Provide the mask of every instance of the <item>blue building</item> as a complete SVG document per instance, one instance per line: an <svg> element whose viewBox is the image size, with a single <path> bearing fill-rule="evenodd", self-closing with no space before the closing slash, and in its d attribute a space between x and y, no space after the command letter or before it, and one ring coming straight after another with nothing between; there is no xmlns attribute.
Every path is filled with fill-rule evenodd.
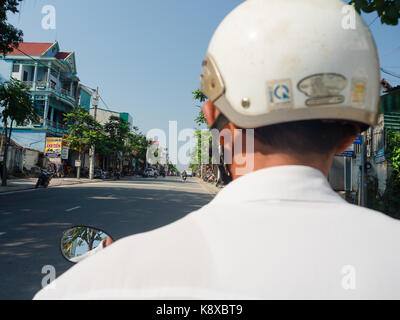
<svg viewBox="0 0 400 320"><path fill-rule="evenodd" d="M10 53L5 56L0 56L0 81L9 80L11 77L21 81L31 89L32 100L39 116L38 122L21 127L14 127L12 135L12 139L23 147L37 150L43 152L45 149L45 143L46 137L61 137L66 132L66 128L63 122L65 113L69 113L78 105L84 106L89 112L91 101L91 92L85 87L80 85L78 77L74 52L62 52L57 41L53 43L38 43L26 42L22 43Z"/></svg>

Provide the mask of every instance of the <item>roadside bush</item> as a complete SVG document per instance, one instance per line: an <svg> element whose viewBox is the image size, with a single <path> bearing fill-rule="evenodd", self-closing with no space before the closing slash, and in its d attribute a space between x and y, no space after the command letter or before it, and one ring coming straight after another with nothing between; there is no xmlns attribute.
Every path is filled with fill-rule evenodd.
<svg viewBox="0 0 400 320"><path fill-rule="evenodd" d="M400 180L397 175L393 172L388 179L385 192L383 196L384 212L389 215L395 218L400 219Z"/></svg>

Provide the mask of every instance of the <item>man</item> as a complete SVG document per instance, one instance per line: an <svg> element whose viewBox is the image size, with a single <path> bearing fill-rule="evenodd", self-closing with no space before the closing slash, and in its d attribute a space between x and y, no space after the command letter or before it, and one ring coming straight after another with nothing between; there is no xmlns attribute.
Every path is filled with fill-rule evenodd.
<svg viewBox="0 0 400 320"><path fill-rule="evenodd" d="M202 92L210 99L202 109L210 126L231 133L221 138L225 153L233 154L232 162L223 168L223 177L233 180L208 205L176 222L156 230L122 239L64 274L56 282L56 290L43 290L35 297L39 299L54 298L100 299L104 298L151 299L179 298L212 299L337 299L400 298L400 222L381 213L348 204L331 189L326 178L334 156L349 147L360 132L376 122L379 97L379 65L375 45L367 27L357 14L354 30L342 27L344 3L338 0L322 1L300 0L250 0L243 3L226 17L213 36L203 65ZM246 148L253 144L237 128L254 129L254 148ZM251 160L242 162L244 156Z"/></svg>

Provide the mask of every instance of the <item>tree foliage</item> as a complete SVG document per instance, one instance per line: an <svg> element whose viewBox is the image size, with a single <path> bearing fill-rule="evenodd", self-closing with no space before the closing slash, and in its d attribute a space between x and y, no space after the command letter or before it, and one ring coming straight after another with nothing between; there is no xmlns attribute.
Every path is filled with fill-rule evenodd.
<svg viewBox="0 0 400 320"><path fill-rule="evenodd" d="M23 32L13 26L7 22L7 14L10 12L15 14L19 12L19 4L24 0L0 0L0 53L5 55L13 50L13 47L18 47L18 44L23 41Z"/></svg>
<svg viewBox="0 0 400 320"><path fill-rule="evenodd" d="M391 172L387 178L385 191L381 199L379 199L382 204L383 211L389 215L396 218L400 218L400 132L392 130L388 130L386 136L386 146L385 151L386 155L386 159L391 168ZM373 192L370 196L374 196ZM381 209L378 206L377 209Z"/></svg>
<svg viewBox="0 0 400 320"><path fill-rule="evenodd" d="M191 162L189 166L195 172L201 163L202 163L202 159L205 159L209 158L209 150L207 147L208 143L202 143L202 138L208 139L210 144L212 138L209 132L207 132L200 130L195 130L195 137L197 141L197 145L195 147L192 151L191 156ZM196 90L192 92L193 96L193 99L200 103L200 104L204 103L208 98L202 93L200 89L196 89ZM206 124L208 129L207 122L199 104L198 106L200 110L194 121L199 126Z"/></svg>
<svg viewBox="0 0 400 320"><path fill-rule="evenodd" d="M126 150L126 141L128 137L130 132L129 123L123 119L117 116L111 116L108 121L104 126L104 130L106 134L105 145L110 152L116 156L119 153L124 153Z"/></svg>
<svg viewBox="0 0 400 320"><path fill-rule="evenodd" d="M128 134L127 141L127 153L131 153L133 155L138 159L145 160L148 147L152 144L151 140L148 140L145 135L138 131L138 128L135 127L133 132L129 132Z"/></svg>
<svg viewBox="0 0 400 320"><path fill-rule="evenodd" d="M11 80L7 81L0 85L0 104L3 108L0 116L3 120L3 122L8 119L14 122L18 125L24 125L28 121L35 120L35 112L29 92L29 88L25 86L22 82L11 78Z"/></svg>
<svg viewBox="0 0 400 320"><path fill-rule="evenodd" d="M386 154L387 160L391 165L393 169L393 173L400 181L400 132L392 130L388 130L387 135L387 147Z"/></svg>
<svg viewBox="0 0 400 320"><path fill-rule="evenodd" d="M14 124L21 126L30 121L35 121L36 119L35 109L34 109L28 87L27 87L21 82L12 78L10 81L7 81L0 85L0 105L2 110L0 114L0 117L3 123L3 132L1 145L4 146L4 154L3 159L4 163L7 163L8 148L11 137ZM7 178L7 169L5 164L3 167L3 178L2 185L5 186Z"/></svg>
<svg viewBox="0 0 400 320"><path fill-rule="evenodd" d="M348 4L352 4L359 13L363 12L367 13L371 13L376 11L380 19L382 24L393 25L397 25L400 17L400 0L351 0Z"/></svg>
<svg viewBox="0 0 400 320"><path fill-rule="evenodd" d="M70 148L78 150L81 152L88 150L92 145L98 145L102 142L104 134L102 128L101 124L94 119L83 107L77 107L70 113L65 115L64 121L68 128L67 140L70 146Z"/></svg>
<svg viewBox="0 0 400 320"><path fill-rule="evenodd" d="M205 102L207 99L207 97L202 93L200 89L196 89L196 90L192 92L193 96L193 99L201 103ZM204 125L202 124L207 124L206 119L201 109L201 107L200 105L196 106L200 108L200 110L198 114L195 119L195 123L199 126Z"/></svg>

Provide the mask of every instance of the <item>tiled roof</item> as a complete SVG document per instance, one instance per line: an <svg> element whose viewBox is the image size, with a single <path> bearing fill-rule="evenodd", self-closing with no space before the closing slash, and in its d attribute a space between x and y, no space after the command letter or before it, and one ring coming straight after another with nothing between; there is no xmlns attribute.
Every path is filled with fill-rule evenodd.
<svg viewBox="0 0 400 320"><path fill-rule="evenodd" d="M22 55L27 54L33 56L40 56L46 52L53 44L54 43L39 43L27 42L23 42L19 44L18 49L13 48L15 49L11 52L7 54L10 55ZM23 53L21 51L25 52Z"/></svg>
<svg viewBox="0 0 400 320"><path fill-rule="evenodd" d="M381 80L381 84L387 89L391 89L393 88L384 78L382 79Z"/></svg>

